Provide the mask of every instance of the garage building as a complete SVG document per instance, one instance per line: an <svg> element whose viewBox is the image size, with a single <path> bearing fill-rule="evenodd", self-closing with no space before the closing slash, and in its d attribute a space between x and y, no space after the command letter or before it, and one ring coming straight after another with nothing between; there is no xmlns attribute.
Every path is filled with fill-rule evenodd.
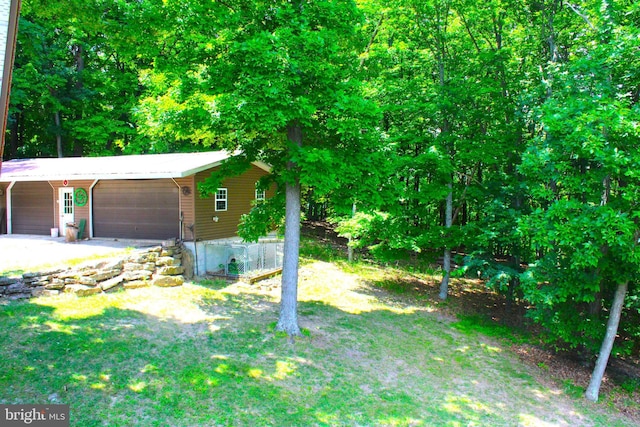
<svg viewBox="0 0 640 427"><path fill-rule="evenodd" d="M271 171L266 164L254 162L244 174L223 180L215 196L202 199L197 189L198 184L217 171L222 163L231 157L229 153L222 151L215 152L137 155L108 157L21 159L3 162L0 174L0 233L17 234L48 235L56 230L64 236L66 224L85 224L85 237L98 238L146 239L155 240L177 238L187 241L223 239L236 236L240 216L249 212L256 200L272 195L272 191L257 191L257 182Z"/></svg>

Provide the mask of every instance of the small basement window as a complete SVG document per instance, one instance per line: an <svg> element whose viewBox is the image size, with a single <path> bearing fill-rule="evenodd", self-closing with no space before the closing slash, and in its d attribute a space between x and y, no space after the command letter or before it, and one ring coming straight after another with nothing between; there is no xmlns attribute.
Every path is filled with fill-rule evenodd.
<svg viewBox="0 0 640 427"><path fill-rule="evenodd" d="M226 188L218 188L216 193L215 196L215 210L218 211L227 211L228 197L228 192Z"/></svg>

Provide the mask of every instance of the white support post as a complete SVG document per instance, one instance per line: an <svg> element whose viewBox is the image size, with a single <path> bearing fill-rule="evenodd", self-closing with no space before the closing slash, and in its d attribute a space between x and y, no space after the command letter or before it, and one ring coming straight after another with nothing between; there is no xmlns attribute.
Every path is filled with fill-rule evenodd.
<svg viewBox="0 0 640 427"><path fill-rule="evenodd" d="M7 234L13 234L12 225L12 210L11 197L12 189L16 182L17 181L12 181L7 188L6 193L6 201L7 213L6 217L7 225Z"/></svg>
<svg viewBox="0 0 640 427"><path fill-rule="evenodd" d="M89 230L89 236L90 238L94 238L93 220L93 190L99 181L97 178L92 184L89 189L88 199L89 207L89 224L88 222L87 227Z"/></svg>

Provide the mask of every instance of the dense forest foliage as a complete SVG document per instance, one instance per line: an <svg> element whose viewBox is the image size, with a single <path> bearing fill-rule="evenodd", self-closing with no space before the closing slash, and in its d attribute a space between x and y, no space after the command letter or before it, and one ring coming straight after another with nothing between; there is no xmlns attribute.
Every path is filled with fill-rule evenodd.
<svg viewBox="0 0 640 427"><path fill-rule="evenodd" d="M243 222L246 236L254 236L284 217L284 200L302 192L310 206L321 201L352 245L383 261L413 256L445 259L441 298L446 298L448 277L458 274L477 275L510 300L530 303L530 316L543 327L547 341L560 349L572 349L593 361L599 349L606 365L606 335L619 356L640 351L640 252L636 246L640 237L640 4L632 0L489 0L482 2L463 0L255 0L71 0L65 1L25 0L20 21L5 158L172 152L217 149L241 149L246 160L261 159L272 164L283 195L258 208ZM216 191L215 179L202 192Z"/></svg>

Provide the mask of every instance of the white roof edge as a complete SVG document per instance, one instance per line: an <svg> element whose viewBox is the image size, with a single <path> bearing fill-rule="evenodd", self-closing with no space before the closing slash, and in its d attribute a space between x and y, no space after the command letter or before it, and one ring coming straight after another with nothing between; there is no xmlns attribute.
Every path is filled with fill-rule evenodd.
<svg viewBox="0 0 640 427"><path fill-rule="evenodd" d="M23 182L62 181L66 180L70 181L89 180L113 180L136 179L162 179L181 178L181 176L173 174L132 174L124 176L104 175L95 175L80 175L50 176L45 176L37 177L33 176L23 177L15 177L4 179L0 178L0 183Z"/></svg>
<svg viewBox="0 0 640 427"><path fill-rule="evenodd" d="M253 161L252 164L263 170L267 172L271 172L271 166L268 165L268 164L261 161Z"/></svg>
<svg viewBox="0 0 640 427"><path fill-rule="evenodd" d="M189 170L184 171L179 175L181 176L176 176L173 178L177 178L179 177L181 178L190 176L195 174L212 168L219 167L222 163L224 161L219 161L214 163L194 168Z"/></svg>
<svg viewBox="0 0 640 427"><path fill-rule="evenodd" d="M0 171L0 183L51 181L60 181L67 180L71 181L84 180L114 180L137 179L166 179L187 177L219 166L236 153L223 152L209 152L216 153L223 156L213 156L211 163L205 163L186 165L188 169L175 168L171 170L148 170L144 171L126 170L106 172L93 172L84 167L74 173L67 169L66 173L60 171L61 165L54 169L51 165L57 159L43 159L47 166L42 168L38 167L23 174L19 173L11 173L5 174ZM271 166L261 161L253 161L251 164L267 172L271 172ZM39 161L39 159L15 159L21 161ZM68 159L81 159L79 158L64 158ZM103 166L108 167L109 162ZM93 160L100 158L88 158ZM160 155L149 155L155 157Z"/></svg>

